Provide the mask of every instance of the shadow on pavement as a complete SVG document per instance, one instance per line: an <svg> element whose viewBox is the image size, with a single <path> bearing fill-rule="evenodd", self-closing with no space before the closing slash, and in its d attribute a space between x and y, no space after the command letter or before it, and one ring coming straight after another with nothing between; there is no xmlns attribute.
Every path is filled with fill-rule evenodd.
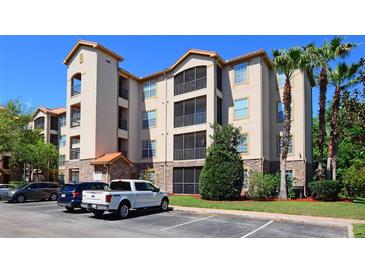
<svg viewBox="0 0 365 274"><path fill-rule="evenodd" d="M158 214L165 213L158 209L143 209L141 210L135 210L130 212L130 214L127 219L131 219L140 217L145 216ZM122 219L115 214L107 212L105 213L101 217L97 217L93 215L91 216L90 217L90 218L103 220L110 221L122 221ZM172 211L174 209L169 207L169 208L166 212Z"/></svg>

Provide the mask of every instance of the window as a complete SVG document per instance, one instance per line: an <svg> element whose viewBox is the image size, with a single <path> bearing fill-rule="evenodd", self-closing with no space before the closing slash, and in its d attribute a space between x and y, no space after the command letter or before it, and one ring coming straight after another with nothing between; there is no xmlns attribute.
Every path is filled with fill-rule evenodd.
<svg viewBox="0 0 365 274"><path fill-rule="evenodd" d="M57 134L50 134L50 143L57 147L58 147L58 140L59 138Z"/></svg>
<svg viewBox="0 0 365 274"><path fill-rule="evenodd" d="M79 95L81 92L81 73L76 73L71 79L71 96Z"/></svg>
<svg viewBox="0 0 365 274"><path fill-rule="evenodd" d="M73 182L79 182L79 170L73 169L75 170L71 170L70 173L70 181Z"/></svg>
<svg viewBox="0 0 365 274"><path fill-rule="evenodd" d="M128 115L128 111L125 109L121 107L119 107L118 110L118 127L119 129L128 130L128 121L127 119Z"/></svg>
<svg viewBox="0 0 365 274"><path fill-rule="evenodd" d="M136 191L149 191L149 189L147 187L146 183L142 182L135 182L135 187Z"/></svg>
<svg viewBox="0 0 365 274"><path fill-rule="evenodd" d="M174 160L178 160L199 159L204 159L206 155L206 131L202 131L196 132L191 133L174 135Z"/></svg>
<svg viewBox="0 0 365 274"><path fill-rule="evenodd" d="M243 188L247 188L249 183L249 173L248 169L244 169L243 174Z"/></svg>
<svg viewBox="0 0 365 274"><path fill-rule="evenodd" d="M59 117L51 116L51 122L50 129L52 130L56 130L57 132L58 128L58 118Z"/></svg>
<svg viewBox="0 0 365 274"><path fill-rule="evenodd" d="M143 93L144 99L150 98L151 97L155 97L156 95L156 81L154 80L152 81L151 81L144 83L143 88Z"/></svg>
<svg viewBox="0 0 365 274"><path fill-rule="evenodd" d="M148 176L149 177L148 180L149 181L153 183L157 182L156 181L156 174L154 170L153 171L149 171Z"/></svg>
<svg viewBox="0 0 365 274"><path fill-rule="evenodd" d="M234 115L235 119L243 119L248 118L248 98L245 98L241 99L235 100L234 105Z"/></svg>
<svg viewBox="0 0 365 274"><path fill-rule="evenodd" d="M246 63L242 63L234 66L234 81L236 84L239 83L246 81L247 77L247 65Z"/></svg>
<svg viewBox="0 0 365 274"><path fill-rule="evenodd" d="M63 135L59 136L59 146L62 147L66 146L66 135Z"/></svg>
<svg viewBox="0 0 365 274"><path fill-rule="evenodd" d="M81 114L81 106L80 104L76 104L76 105L71 106L71 127L75 127L80 126Z"/></svg>
<svg viewBox="0 0 365 274"><path fill-rule="evenodd" d="M199 180L202 167L186 167L182 168L173 168L173 192L175 193L190 194L199 194Z"/></svg>
<svg viewBox="0 0 365 274"><path fill-rule="evenodd" d="M34 128L37 129L42 129L42 130L44 129L45 119L44 117L40 117L34 120Z"/></svg>
<svg viewBox="0 0 365 274"><path fill-rule="evenodd" d="M73 136L75 137L71 137L71 143L72 145L76 145L80 143L80 136Z"/></svg>
<svg viewBox="0 0 365 274"><path fill-rule="evenodd" d="M148 128L155 127L156 125L156 110L152 110L152 111L143 112L143 116L142 127L144 128Z"/></svg>
<svg viewBox="0 0 365 274"><path fill-rule="evenodd" d="M289 180L293 181L294 177L293 176L293 170L286 170L286 181L290 181Z"/></svg>
<svg viewBox="0 0 365 274"><path fill-rule="evenodd" d="M128 191L131 191L131 187L130 182L117 181L115 182L111 182L110 187L111 190Z"/></svg>
<svg viewBox="0 0 365 274"><path fill-rule="evenodd" d="M217 96L217 123L221 125L222 125L222 100L221 98Z"/></svg>
<svg viewBox="0 0 365 274"><path fill-rule="evenodd" d="M126 81L128 80L122 77L119 77L119 84L118 89L119 89L118 93L119 97L123 98L124 99L128 100L129 94L128 89L124 88L124 83L128 82Z"/></svg>
<svg viewBox="0 0 365 274"><path fill-rule="evenodd" d="M59 155L59 166L64 166L65 164L65 155Z"/></svg>
<svg viewBox="0 0 365 274"><path fill-rule="evenodd" d="M204 96L195 98L174 103L174 127L181 127L193 125L198 124L206 123L206 96Z"/></svg>
<svg viewBox="0 0 365 274"><path fill-rule="evenodd" d="M207 84L206 73L206 66L198 66L186 70L174 76L174 95L178 95L200 89L206 88Z"/></svg>
<svg viewBox="0 0 365 274"><path fill-rule="evenodd" d="M279 136L277 136L277 155L279 158L281 151L281 137ZM293 146L292 137L291 135L289 139L288 150L288 154L292 154L293 152Z"/></svg>
<svg viewBox="0 0 365 274"><path fill-rule="evenodd" d="M217 89L221 91L222 91L222 68L218 65L216 66L217 70Z"/></svg>
<svg viewBox="0 0 365 274"><path fill-rule="evenodd" d="M278 73L277 75L277 79L279 88L283 88L285 85L286 77L284 73Z"/></svg>
<svg viewBox="0 0 365 274"><path fill-rule="evenodd" d="M243 136L241 142L238 146L237 148L238 152L243 153L248 153L248 134L243 134Z"/></svg>
<svg viewBox="0 0 365 274"><path fill-rule="evenodd" d="M59 121L59 126L60 128L64 126L66 126L66 115L64 114L60 116L59 115L58 123Z"/></svg>
<svg viewBox="0 0 365 274"><path fill-rule="evenodd" d="M282 123L284 119L284 111L283 104L280 102L278 102L277 105L277 121L278 123Z"/></svg>
<svg viewBox="0 0 365 274"><path fill-rule="evenodd" d="M156 141L154 140L151 141L149 140L142 142L142 158L148 158L155 157L156 155Z"/></svg>

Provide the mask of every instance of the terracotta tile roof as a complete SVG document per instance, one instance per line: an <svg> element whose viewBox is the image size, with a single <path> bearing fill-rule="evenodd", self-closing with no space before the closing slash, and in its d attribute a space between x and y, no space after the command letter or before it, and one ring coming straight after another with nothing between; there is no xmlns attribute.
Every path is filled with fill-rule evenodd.
<svg viewBox="0 0 365 274"><path fill-rule="evenodd" d="M113 153L108 153L101 156L92 161L91 160L91 164L95 165L110 164L114 161L118 159L123 159L127 164L132 165L134 164L126 157L120 152L115 152Z"/></svg>
<svg viewBox="0 0 365 274"><path fill-rule="evenodd" d="M50 113L51 114L58 115L62 114L66 112L66 108L62 107L56 108L52 108L52 109L44 107L38 107L38 108L33 115L33 116L39 111L41 111L46 114Z"/></svg>
<svg viewBox="0 0 365 274"><path fill-rule="evenodd" d="M68 63L77 51L81 46L85 46L94 48L98 49L108 55L118 60L119 61L123 61L124 58L118 54L100 44L95 42L83 40L79 40L73 48L66 57L63 62L67 65Z"/></svg>

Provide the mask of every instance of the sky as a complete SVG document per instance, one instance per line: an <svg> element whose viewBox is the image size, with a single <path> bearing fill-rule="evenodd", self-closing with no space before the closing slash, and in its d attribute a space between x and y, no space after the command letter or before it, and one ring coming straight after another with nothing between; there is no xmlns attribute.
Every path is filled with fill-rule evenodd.
<svg viewBox="0 0 365 274"><path fill-rule="evenodd" d="M204 36L200 35L188 36L118 36L114 35L108 36L0 36L0 104L4 104L10 99L20 99L28 110L34 109L41 105L51 108L65 106L66 102L66 67L62 61L78 40L88 40L98 42L123 56L125 60L119 66L138 76L144 76L168 67L174 63L190 48L210 50L218 52L223 59L228 59L259 49L264 48L270 56L273 49L289 48L295 46L303 46L311 42L321 45L323 41L330 39L334 36ZM345 36L347 42L364 43L355 49L345 61L350 63L357 62L360 58L365 56L365 36ZM313 113L315 117L318 110L318 88L313 88ZM328 98L331 99L333 94L333 88L329 87Z"/></svg>

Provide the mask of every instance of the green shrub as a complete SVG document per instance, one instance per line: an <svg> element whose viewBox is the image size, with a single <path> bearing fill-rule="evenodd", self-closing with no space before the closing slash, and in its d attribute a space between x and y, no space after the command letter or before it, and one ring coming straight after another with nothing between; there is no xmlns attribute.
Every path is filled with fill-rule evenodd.
<svg viewBox="0 0 365 274"><path fill-rule="evenodd" d="M214 133L211 137L213 142L209 148L203 169L200 176L200 183L199 188L202 199L217 200L233 200L239 198L242 190L243 180L243 162L236 148L241 140L242 136L239 129L229 124L222 127L217 124L211 127L214 129Z"/></svg>
<svg viewBox="0 0 365 274"><path fill-rule="evenodd" d="M257 200L261 200L273 198L277 197L279 188L280 186L280 177L277 175L268 174L264 174L259 172L251 172L250 177L248 193L247 194L250 199Z"/></svg>
<svg viewBox="0 0 365 274"><path fill-rule="evenodd" d="M23 181L9 181L9 186L13 188L16 188L21 186L25 186L27 183Z"/></svg>
<svg viewBox="0 0 365 274"><path fill-rule="evenodd" d="M361 197L365 197L365 166L357 168L358 167L352 166L345 171L343 179L344 181L344 190L347 197L352 198Z"/></svg>
<svg viewBox="0 0 365 274"><path fill-rule="evenodd" d="M342 184L338 181L326 180L322 180L320 181L315 181L310 184L310 187L311 195L314 199L328 201L333 201L338 200L338 196L341 191L342 187Z"/></svg>

